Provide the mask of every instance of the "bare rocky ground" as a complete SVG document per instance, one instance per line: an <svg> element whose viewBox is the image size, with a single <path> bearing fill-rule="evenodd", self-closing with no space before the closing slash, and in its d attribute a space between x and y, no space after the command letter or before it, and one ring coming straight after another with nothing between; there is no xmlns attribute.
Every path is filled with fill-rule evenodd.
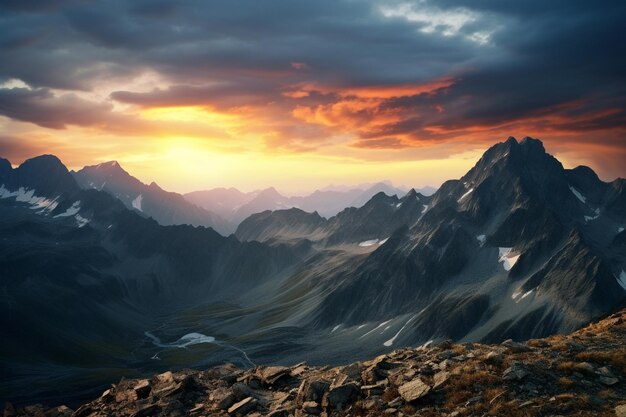
<svg viewBox="0 0 626 417"><path fill-rule="evenodd" d="M24 416L49 417L125 416L134 417L161 416L270 416L274 417L301 416L508 416L611 416L626 417L626 309L618 313L567 336L557 336L520 343L507 341L499 345L441 343L436 346L400 349L372 360L334 368L309 366L303 363L289 367L272 366L243 370L227 364L202 371L167 372L142 380L123 379L93 401L83 405L74 411L64 406L52 408L36 405L16 409L8 403L3 417Z"/></svg>

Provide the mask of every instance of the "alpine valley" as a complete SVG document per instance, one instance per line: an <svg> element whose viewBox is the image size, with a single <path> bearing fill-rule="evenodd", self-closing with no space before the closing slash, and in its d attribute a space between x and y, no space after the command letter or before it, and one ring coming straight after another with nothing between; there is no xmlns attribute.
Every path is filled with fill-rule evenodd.
<svg viewBox="0 0 626 417"><path fill-rule="evenodd" d="M508 139L489 148L465 176L445 182L434 194L412 189L406 192L384 183L350 191L324 190L307 197L281 197L274 188L251 194L225 189L183 195L164 191L157 184L144 185L113 162L70 172L55 155L38 156L13 169L8 160L0 160L0 355L0 399L16 404L76 405L96 397L112 382L186 368L201 369L230 362L243 369L264 365L339 365L365 360L403 348L451 342L500 343L510 338L517 342L573 332L626 306L626 179L603 183L589 166L566 169L535 138Z"/></svg>

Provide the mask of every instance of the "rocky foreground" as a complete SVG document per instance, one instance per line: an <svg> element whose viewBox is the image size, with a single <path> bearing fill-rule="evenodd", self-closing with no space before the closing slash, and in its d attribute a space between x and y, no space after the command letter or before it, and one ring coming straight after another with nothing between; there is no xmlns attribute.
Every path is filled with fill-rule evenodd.
<svg viewBox="0 0 626 417"><path fill-rule="evenodd" d="M558 336L521 343L509 341L496 345L442 343L434 346L398 350L371 360L334 368L309 366L303 363L289 367L273 366L242 370L228 364L201 371L166 372L144 380L122 380L105 391L98 399L83 405L75 411L63 406L47 409L39 404L16 410L8 403L3 416L76 416L123 416L136 417L159 416L358 416L557 416L561 415L626 417L626 309L603 320L568 336Z"/></svg>

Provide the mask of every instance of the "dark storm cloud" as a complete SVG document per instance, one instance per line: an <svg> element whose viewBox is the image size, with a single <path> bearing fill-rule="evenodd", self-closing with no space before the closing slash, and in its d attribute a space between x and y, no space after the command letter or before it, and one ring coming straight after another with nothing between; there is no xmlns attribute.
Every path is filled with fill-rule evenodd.
<svg viewBox="0 0 626 417"><path fill-rule="evenodd" d="M112 78L124 80L146 71L157 72L168 84L149 92L117 91L110 96L115 100L140 106L207 105L224 109L236 106L263 106L269 103L284 109L286 118L296 104L313 108L340 100L342 88L422 84L446 77L455 79L452 85L432 93L381 99L377 110L352 105L359 118L377 117L386 112L402 115L400 119L359 131L361 147L406 146L398 135L410 135L416 140L433 140L438 137L431 128L463 129L478 125L499 125L554 116L549 128L590 130L624 128L626 101L626 44L623 40L623 23L626 18L626 4L623 0L594 2L563 0L547 1L456 0L391 2L326 0L314 1L275 0L271 1L220 0L214 1L28 1L2 1L0 20L0 81L17 77L33 88L28 92L2 92L3 115L51 127L65 126L64 117L81 100L68 94L51 95L46 89L85 90ZM80 124L96 123L97 115L108 113L92 102L83 115L77 114ZM312 85L306 97L286 97L284 93L300 85Z"/></svg>
<svg viewBox="0 0 626 417"><path fill-rule="evenodd" d="M117 91L111 94L112 99L121 102L146 107L198 106L207 105L224 110L234 107L249 105L264 105L270 100L274 90L269 86L257 80L246 80L248 81L224 83L206 86L173 85L165 89L157 89L149 92L141 93L126 91Z"/></svg>
<svg viewBox="0 0 626 417"><path fill-rule="evenodd" d="M11 89L0 89L0 114L17 120L31 122L41 126L56 129L63 129L68 124L83 126L89 126L100 124L112 108L111 104L91 102L80 98L73 94L67 94L57 97L48 89L44 88L33 90L25 88L13 88Z"/></svg>

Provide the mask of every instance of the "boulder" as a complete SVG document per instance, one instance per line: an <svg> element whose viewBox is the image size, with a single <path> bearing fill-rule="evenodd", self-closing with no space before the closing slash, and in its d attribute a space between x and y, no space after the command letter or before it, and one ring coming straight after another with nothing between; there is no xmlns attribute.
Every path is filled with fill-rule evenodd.
<svg viewBox="0 0 626 417"><path fill-rule="evenodd" d="M595 374L595 370L594 366L590 363L586 362L577 363L574 367L575 370L583 374L590 375L591 375Z"/></svg>
<svg viewBox="0 0 626 417"><path fill-rule="evenodd" d="M258 399L259 395L258 391L243 383L240 382L233 384L231 388L233 393L238 400L243 399L247 397L252 397Z"/></svg>
<svg viewBox="0 0 626 417"><path fill-rule="evenodd" d="M220 388L213 390L209 396L209 400L213 402L219 409L226 410L232 406L236 402L236 398L235 394L231 391L227 389L223 388Z"/></svg>
<svg viewBox="0 0 626 417"><path fill-rule="evenodd" d="M603 384L607 386L611 386L616 384L620 381L619 380L618 378L611 377L607 377L603 376L599 378L599 381Z"/></svg>
<svg viewBox="0 0 626 417"><path fill-rule="evenodd" d="M312 380L314 381L303 380L298 391L296 402L297 404L301 404L307 401L312 401L321 402L324 395L330 386L330 383L322 380Z"/></svg>
<svg viewBox="0 0 626 417"><path fill-rule="evenodd" d="M64 405L63 405L56 407L46 412L46 417L70 417L74 414L73 410L68 407Z"/></svg>
<svg viewBox="0 0 626 417"><path fill-rule="evenodd" d="M174 381L174 377L172 371L168 371L161 374L156 375L155 378L156 382L160 383L169 384L173 383Z"/></svg>
<svg viewBox="0 0 626 417"><path fill-rule="evenodd" d="M137 395L137 398L142 399L143 399L147 398L150 393L151 389L150 382L146 379L145 379L138 381L138 382L133 388L133 389Z"/></svg>
<svg viewBox="0 0 626 417"><path fill-rule="evenodd" d="M259 370L259 375L264 383L268 385L272 385L276 383L280 378L290 375L290 369L286 367L282 366L269 366L271 367L266 367Z"/></svg>
<svg viewBox="0 0 626 417"><path fill-rule="evenodd" d="M450 373L446 371L441 371L437 373L436 373L433 379L433 389L437 389L442 387L446 384L450 377Z"/></svg>
<svg viewBox="0 0 626 417"><path fill-rule="evenodd" d="M320 414L322 410L321 409L320 404L314 401L308 401L304 403L303 404L302 409L308 414L318 415Z"/></svg>
<svg viewBox="0 0 626 417"><path fill-rule="evenodd" d="M423 397L429 393L431 389L431 387L425 383L419 378L417 378L412 381L400 386L398 390L401 396L405 401L410 402L417 400Z"/></svg>
<svg viewBox="0 0 626 417"><path fill-rule="evenodd" d="M528 352L532 350L530 347L524 344L516 342L511 339L508 339L501 343L501 345L505 347L510 351L513 353L519 353Z"/></svg>
<svg viewBox="0 0 626 417"><path fill-rule="evenodd" d="M504 380L515 381L515 380L520 381L526 377L529 374L519 362L513 361L510 366L510 367L505 370L502 377Z"/></svg>
<svg viewBox="0 0 626 417"><path fill-rule="evenodd" d="M503 360L503 356L501 352L495 351L491 351L484 356L484 361L489 364L500 364Z"/></svg>
<svg viewBox="0 0 626 417"><path fill-rule="evenodd" d="M110 401L114 398L113 391L112 389L106 389L102 394L100 398L104 401L106 402Z"/></svg>
<svg viewBox="0 0 626 417"><path fill-rule="evenodd" d="M228 414L244 415L256 409L257 405L257 401L253 397L248 397L234 404L228 408Z"/></svg>
<svg viewBox="0 0 626 417"><path fill-rule="evenodd" d="M341 410L349 403L359 396L360 392L359 388L356 384L352 383L341 385L330 389L324 397L323 403L327 408L337 410Z"/></svg>

